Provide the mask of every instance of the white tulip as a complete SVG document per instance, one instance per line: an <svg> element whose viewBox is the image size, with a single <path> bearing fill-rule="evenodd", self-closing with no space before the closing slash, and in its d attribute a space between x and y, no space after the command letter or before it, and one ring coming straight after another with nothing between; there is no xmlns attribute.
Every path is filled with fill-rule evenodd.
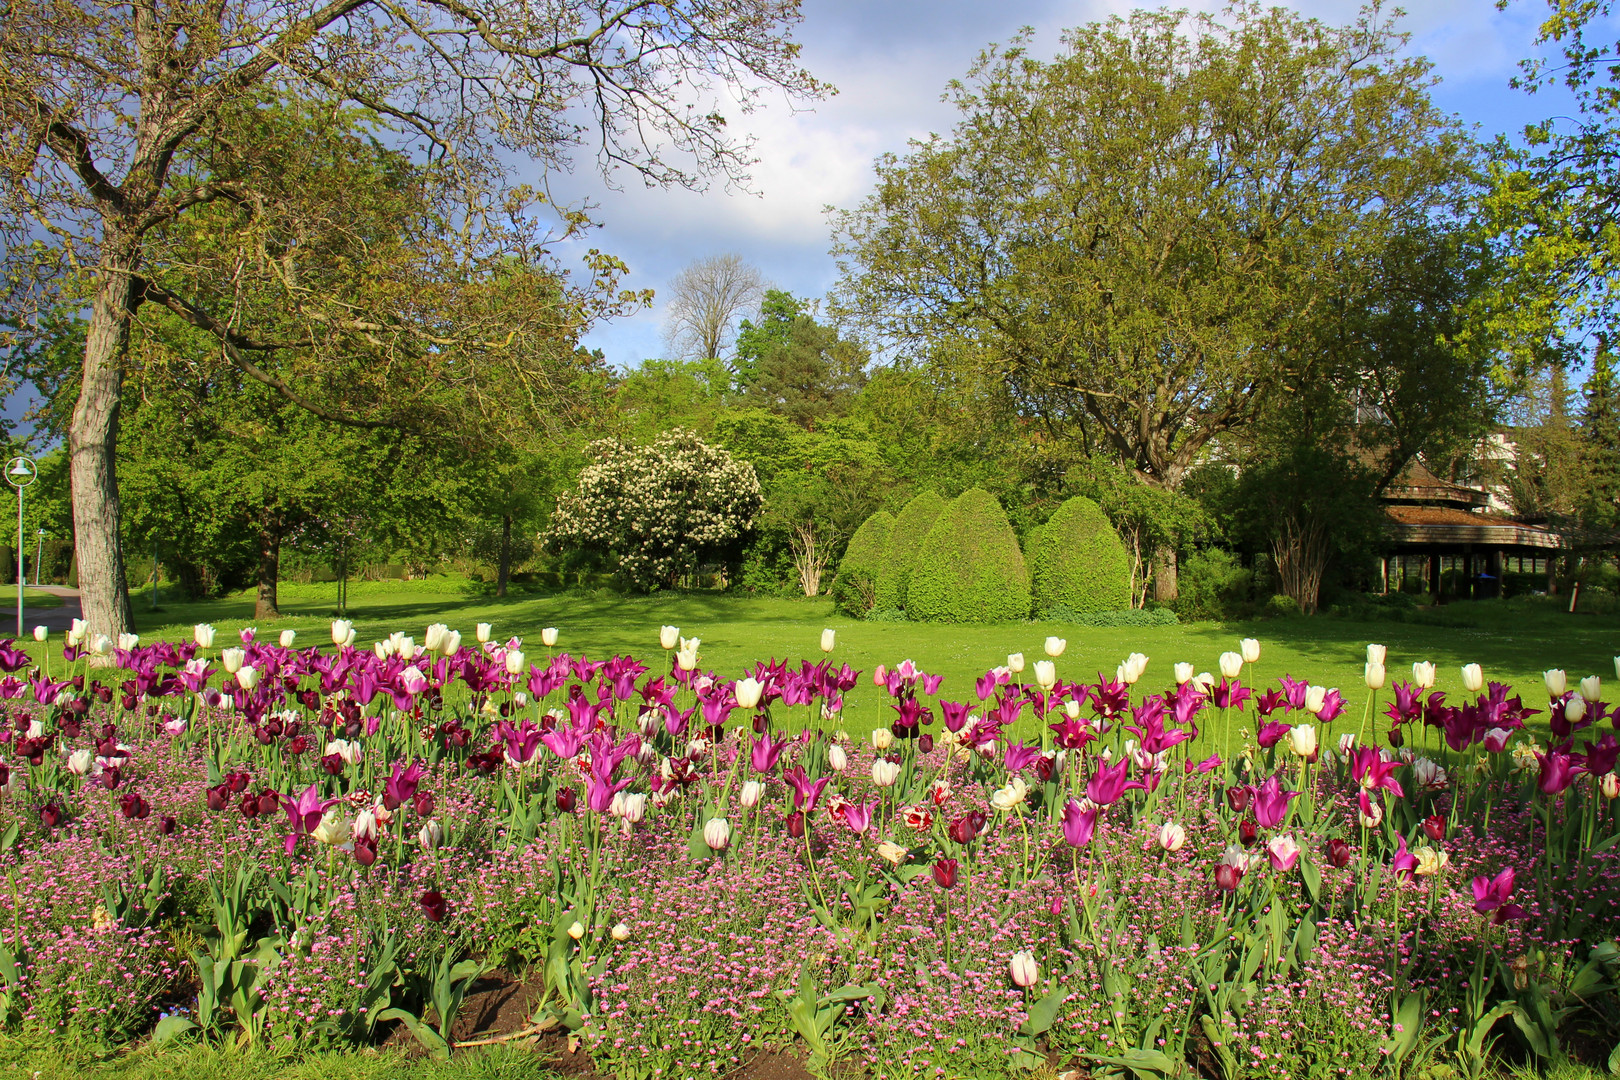
<svg viewBox="0 0 1620 1080"><path fill-rule="evenodd" d="M1314 715L1321 711L1325 703L1327 689L1319 685L1311 685L1307 687L1304 704L1306 710Z"/></svg>
<svg viewBox="0 0 1620 1080"><path fill-rule="evenodd" d="M761 699L764 685L750 676L737 682L734 686L734 693L739 707L752 709L757 707Z"/></svg>
<svg viewBox="0 0 1620 1080"><path fill-rule="evenodd" d="M1383 667L1387 662L1387 649L1385 645L1379 644L1369 644L1366 648L1366 658L1368 663L1377 664Z"/></svg>
<svg viewBox="0 0 1620 1080"><path fill-rule="evenodd" d="M836 635L834 630L830 628L826 628L821 632L820 641L820 649L825 653L830 653L835 649Z"/></svg>
<svg viewBox="0 0 1620 1080"><path fill-rule="evenodd" d="M253 665L244 665L234 673L237 682L244 689L252 691L260 682L260 673Z"/></svg>
<svg viewBox="0 0 1620 1080"><path fill-rule="evenodd" d="M1376 690L1381 689L1385 686L1387 677L1385 668L1383 664L1369 661L1365 666L1364 677L1366 685L1369 689Z"/></svg>
<svg viewBox="0 0 1620 1080"><path fill-rule="evenodd" d="M640 793L621 793L623 797L623 802L618 816L627 823L634 824L643 820L647 803L647 795Z"/></svg>
<svg viewBox="0 0 1620 1080"><path fill-rule="evenodd" d="M551 648L556 646L559 638L559 632L557 628L553 627L542 628L541 635L542 642L546 647Z"/></svg>
<svg viewBox="0 0 1620 1080"><path fill-rule="evenodd" d="M679 627L668 625L660 626L659 640L661 647L668 651L676 648L680 638Z"/></svg>
<svg viewBox="0 0 1620 1080"><path fill-rule="evenodd" d="M613 940L621 943L627 941L631 936L631 931L627 924L621 921L614 926L610 932Z"/></svg>
<svg viewBox="0 0 1620 1080"><path fill-rule="evenodd" d="M1436 676L1435 665L1431 662L1425 661L1413 662L1412 669L1413 682L1417 688L1425 690L1430 689L1434 686Z"/></svg>
<svg viewBox="0 0 1620 1080"><path fill-rule="evenodd" d="M1060 657L1066 649L1066 639L1061 638L1054 636L1049 636L1045 639L1044 646L1044 650L1047 656L1054 658Z"/></svg>
<svg viewBox="0 0 1620 1080"><path fill-rule="evenodd" d="M1561 669L1550 669L1544 672L1544 683L1551 697L1561 697L1567 690L1567 679L1565 671Z"/></svg>
<svg viewBox="0 0 1620 1080"><path fill-rule="evenodd" d="M1064 711L1068 719L1075 720L1079 718L1081 711L1081 702L1074 699L1070 699L1064 703Z"/></svg>
<svg viewBox="0 0 1620 1080"><path fill-rule="evenodd" d="M827 757L828 766L832 771L840 773L848 767L848 758L847 753L842 745L835 743L829 747Z"/></svg>
<svg viewBox="0 0 1620 1080"><path fill-rule="evenodd" d="M1142 676L1149 661L1148 657L1142 654L1133 652L1126 659L1124 665L1126 677L1124 681L1130 685L1134 685Z"/></svg>
<svg viewBox="0 0 1620 1080"><path fill-rule="evenodd" d="M352 643L352 636L354 629L353 622L349 620L340 619L331 621L331 639L333 644L340 647Z"/></svg>
<svg viewBox="0 0 1620 1080"><path fill-rule="evenodd" d="M1465 692L1476 693L1482 689L1484 682L1482 667L1475 662L1462 666L1461 674Z"/></svg>
<svg viewBox="0 0 1620 1080"><path fill-rule="evenodd" d="M35 641L43 643L49 639L49 629L42 625L33 627L33 636Z"/></svg>
<svg viewBox="0 0 1620 1080"><path fill-rule="evenodd" d="M1036 661L1034 672L1036 683L1044 690L1050 690L1056 683L1055 665L1051 660Z"/></svg>
<svg viewBox="0 0 1620 1080"><path fill-rule="evenodd" d="M1580 683L1580 696L1588 702L1596 702L1601 700L1601 682L1599 676L1593 675L1582 679Z"/></svg>
<svg viewBox="0 0 1620 1080"><path fill-rule="evenodd" d="M1620 656L1613 657L1617 680L1620 679Z"/></svg>
<svg viewBox="0 0 1620 1080"><path fill-rule="evenodd" d="M198 647L203 649L212 648L215 636L215 629L211 624L201 623L193 626L193 640Z"/></svg>
<svg viewBox="0 0 1620 1080"><path fill-rule="evenodd" d="M525 653L517 650L512 650L505 653L504 664L507 674L516 676L524 672L526 661Z"/></svg>
<svg viewBox="0 0 1620 1080"><path fill-rule="evenodd" d="M297 631L288 629L281 632L279 636L279 643L282 648L287 649L291 649L296 639Z"/></svg>
<svg viewBox="0 0 1620 1080"><path fill-rule="evenodd" d="M95 757L89 749L79 749L68 755L66 761L66 767L70 773L79 776L86 776L90 771Z"/></svg>
<svg viewBox="0 0 1620 1080"><path fill-rule="evenodd" d="M1014 674L1021 674L1025 669L1025 660L1022 653L1014 653L1008 655L1006 665L1009 671Z"/></svg>
<svg viewBox="0 0 1620 1080"><path fill-rule="evenodd" d="M435 623L428 626L424 635L424 645L426 650L430 652L437 652L445 634L448 630L448 626L443 623Z"/></svg>
<svg viewBox="0 0 1620 1080"><path fill-rule="evenodd" d="M1208 696L1214 685L1214 676L1208 671L1196 675L1188 682L1199 692Z"/></svg>
<svg viewBox="0 0 1620 1080"><path fill-rule="evenodd" d="M139 635L134 633L125 632L120 634L117 639L117 648L124 651L131 651L138 647L139 639Z"/></svg>
<svg viewBox="0 0 1620 1080"><path fill-rule="evenodd" d="M765 785L758 781L747 781L742 786L740 791L739 800L744 807L752 808L760 802L764 794Z"/></svg>
<svg viewBox="0 0 1620 1080"><path fill-rule="evenodd" d="M437 819L433 818L428 820L417 834L417 840L422 847L429 850L437 850L444 844L445 835L443 827Z"/></svg>
<svg viewBox="0 0 1620 1080"><path fill-rule="evenodd" d="M336 847L349 841L352 834L352 825L344 812L335 806L324 813L317 827L310 834L317 842L330 846Z"/></svg>
<svg viewBox="0 0 1620 1080"><path fill-rule="evenodd" d="M337 755L345 762L351 766L359 764L363 756L363 746L360 742L342 739L334 739L327 743L323 752L327 755Z"/></svg>
<svg viewBox="0 0 1620 1080"><path fill-rule="evenodd" d="M222 650L221 655L222 665L227 673L234 674L243 666L246 656L245 649L233 647Z"/></svg>
<svg viewBox="0 0 1620 1080"><path fill-rule="evenodd" d="M1009 974L1014 984L1021 988L1027 988L1032 986L1039 980L1039 969L1035 959L1029 951L1021 951L1014 954L1009 961Z"/></svg>
<svg viewBox="0 0 1620 1080"><path fill-rule="evenodd" d="M1025 801L1029 790L1026 782L1019 776L1014 776L1008 784L991 795L991 802L994 808L1005 812L1012 810Z"/></svg>
<svg viewBox="0 0 1620 1080"><path fill-rule="evenodd" d="M898 781L901 771L901 765L884 758L878 758L872 763L871 774L874 784L881 788L891 787Z"/></svg>
<svg viewBox="0 0 1620 1080"><path fill-rule="evenodd" d="M1185 662L1179 662L1174 665L1174 675L1177 685L1184 685L1192 679L1195 672L1192 664Z"/></svg>
<svg viewBox="0 0 1620 1080"><path fill-rule="evenodd" d="M1581 720L1585 715L1587 703L1580 696L1573 696L1565 703L1563 708L1565 719L1572 723Z"/></svg>
<svg viewBox="0 0 1620 1080"><path fill-rule="evenodd" d="M460 632L455 630L448 630L441 641L439 651L446 656L453 656L461 649L462 636Z"/></svg>
<svg viewBox="0 0 1620 1080"><path fill-rule="evenodd" d="M106 634L98 634L93 637L90 647L92 653L98 656L104 656L110 654L112 647L112 641Z"/></svg>
<svg viewBox="0 0 1620 1080"><path fill-rule="evenodd" d="M1174 852L1180 850L1185 844L1186 837L1185 828L1173 822L1167 822L1162 824L1157 832L1157 842L1164 851Z"/></svg>
<svg viewBox="0 0 1620 1080"><path fill-rule="evenodd" d="M727 819L720 817L710 819L705 825L703 832L704 841L711 850L717 852L725 850L729 845L731 834L731 828Z"/></svg>
<svg viewBox="0 0 1620 1080"><path fill-rule="evenodd" d="M357 635L357 631L351 626L347 631L343 641L340 644L344 647L353 647L355 643Z"/></svg>
<svg viewBox="0 0 1620 1080"><path fill-rule="evenodd" d="M1294 755L1303 758L1308 758L1317 752L1318 736L1316 727L1307 723L1290 728L1288 735L1289 744Z"/></svg>
<svg viewBox="0 0 1620 1080"><path fill-rule="evenodd" d="M375 841L378 837L380 832L377 809L373 805L357 813L351 829L352 835L357 840Z"/></svg>
<svg viewBox="0 0 1620 1080"><path fill-rule="evenodd" d="M1218 667L1223 677L1227 679L1235 679L1240 676L1243 668L1243 659L1240 653L1234 652L1224 652L1219 656Z"/></svg>
<svg viewBox="0 0 1620 1080"><path fill-rule="evenodd" d="M1249 638L1240 639L1240 652L1246 664L1252 664L1257 662L1261 653L1261 646L1257 639Z"/></svg>
<svg viewBox="0 0 1620 1080"><path fill-rule="evenodd" d="M879 751L885 751L892 746L894 739L892 731L884 726L873 730L871 737L872 746Z"/></svg>

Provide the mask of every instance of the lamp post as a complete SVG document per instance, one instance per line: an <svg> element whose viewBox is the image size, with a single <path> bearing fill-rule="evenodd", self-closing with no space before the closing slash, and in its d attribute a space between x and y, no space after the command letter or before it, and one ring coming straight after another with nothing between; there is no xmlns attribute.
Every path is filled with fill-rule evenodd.
<svg viewBox="0 0 1620 1080"><path fill-rule="evenodd" d="M24 489L37 479L37 468L35 462L27 456L20 455L10 460L6 473L6 481L17 490L18 504L17 583L16 638L21 641L23 630L25 570L24 565L24 540L23 527Z"/></svg>

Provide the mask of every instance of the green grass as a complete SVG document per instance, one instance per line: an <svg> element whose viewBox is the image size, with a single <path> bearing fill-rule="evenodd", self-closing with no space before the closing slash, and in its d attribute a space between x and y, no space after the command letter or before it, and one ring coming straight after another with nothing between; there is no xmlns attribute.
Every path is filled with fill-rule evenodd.
<svg viewBox="0 0 1620 1080"><path fill-rule="evenodd" d="M216 1049L195 1045L117 1052L104 1056L74 1050L58 1042L9 1040L0 1043L0 1077L15 1076L36 1080L75 1080L87 1076L111 1080L555 1080L561 1075L547 1066L543 1056L522 1047L497 1047L460 1051L452 1062L442 1063L393 1051L358 1050L312 1053L281 1057L262 1052Z"/></svg>
<svg viewBox="0 0 1620 1080"><path fill-rule="evenodd" d="M544 654L538 631L549 625L560 629L559 649L600 658L628 652L659 668L658 628L667 622L702 640L702 661L724 675L736 675L755 660L775 657L820 659L818 640L823 626L839 632L833 658L869 673L878 662L891 665L908 657L946 678L940 693L950 700L970 699L974 677L1019 650L1033 666L1049 633L1067 638L1069 648L1058 662L1059 677L1093 680L1099 671L1111 674L1126 654L1138 650L1151 658L1145 682L1156 688L1167 684L1177 660L1215 672L1219 655L1248 635L1260 639L1264 651L1251 676L1268 683L1284 673L1342 689L1350 703L1346 719L1358 722L1366 695L1362 675L1366 642L1387 644L1390 682L1409 677L1412 660L1436 662L1439 689L1461 694L1460 666L1474 661L1483 665L1487 679L1509 682L1534 707L1545 701L1541 670L1563 666L1572 679L1599 673L1607 685L1615 679L1613 656L1620 652L1620 620L1608 615L1567 614L1558 601L1487 601L1455 604L1406 622L1361 622L1324 617L1135 628L1094 628L1047 621L985 625L869 624L838 616L829 601L759 598L709 592L622 596L605 590L491 598L476 583L440 578L426 581L351 583L350 610L362 646L399 629L419 637L430 622L446 622L471 641L475 622L491 622L498 637L521 636L531 658ZM159 613L148 612L144 596L135 598L137 625L145 640L189 638L194 622L212 622L219 631L218 646L253 622L250 592L194 604L167 603ZM282 618L260 628L265 633L294 628L300 645L328 645L336 595L334 585L294 585L282 589ZM865 680L847 703L847 727L856 732L877 725L881 702Z"/></svg>

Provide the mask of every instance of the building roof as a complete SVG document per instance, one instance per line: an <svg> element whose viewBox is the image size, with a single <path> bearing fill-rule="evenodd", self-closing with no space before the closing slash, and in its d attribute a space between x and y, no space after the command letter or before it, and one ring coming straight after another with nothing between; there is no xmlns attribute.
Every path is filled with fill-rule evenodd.
<svg viewBox="0 0 1620 1080"><path fill-rule="evenodd" d="M1407 544L1477 545L1495 547L1519 547L1555 549L1561 547L1561 536L1542 526L1525 524L1502 515L1465 510L1451 505L1394 505L1385 505L1385 512L1391 523L1394 542Z"/></svg>

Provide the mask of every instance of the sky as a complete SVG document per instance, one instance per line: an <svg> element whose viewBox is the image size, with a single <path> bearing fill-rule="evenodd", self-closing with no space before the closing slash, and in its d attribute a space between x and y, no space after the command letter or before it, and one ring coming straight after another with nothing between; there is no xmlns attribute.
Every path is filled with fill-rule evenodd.
<svg viewBox="0 0 1620 1080"><path fill-rule="evenodd" d="M1006 41L1026 25L1035 30L1034 54L1052 56L1062 30L1147 4L1100 0L999 0L803 0L803 20L793 36L803 45L802 65L839 92L807 110L776 96L750 115L729 115L730 126L758 139L750 192L713 187L706 192L646 188L630 177L616 190L585 162L571 175L552 179L553 193L567 200L590 200L599 228L556 252L566 265L576 264L587 245L617 255L631 267L623 285L660 294L651 309L594 327L583 341L621 368L664 353L665 288L682 267L705 256L734 252L759 267L769 282L800 297L821 298L836 282L826 207L854 208L871 188L873 162L884 152L904 153L909 140L950 131L954 111L940 99L950 79L961 76L987 44ZM1514 0L1501 12L1493 0L1409 0L1400 26L1411 35L1410 52L1428 57L1440 82L1433 92L1435 101L1486 136L1519 133L1525 124L1557 113L1557 95L1529 95L1508 86L1546 11L1544 0ZM1337 25L1354 21L1360 0L1287 0L1284 6ZM1192 0L1185 6L1215 12L1222 4Z"/></svg>

